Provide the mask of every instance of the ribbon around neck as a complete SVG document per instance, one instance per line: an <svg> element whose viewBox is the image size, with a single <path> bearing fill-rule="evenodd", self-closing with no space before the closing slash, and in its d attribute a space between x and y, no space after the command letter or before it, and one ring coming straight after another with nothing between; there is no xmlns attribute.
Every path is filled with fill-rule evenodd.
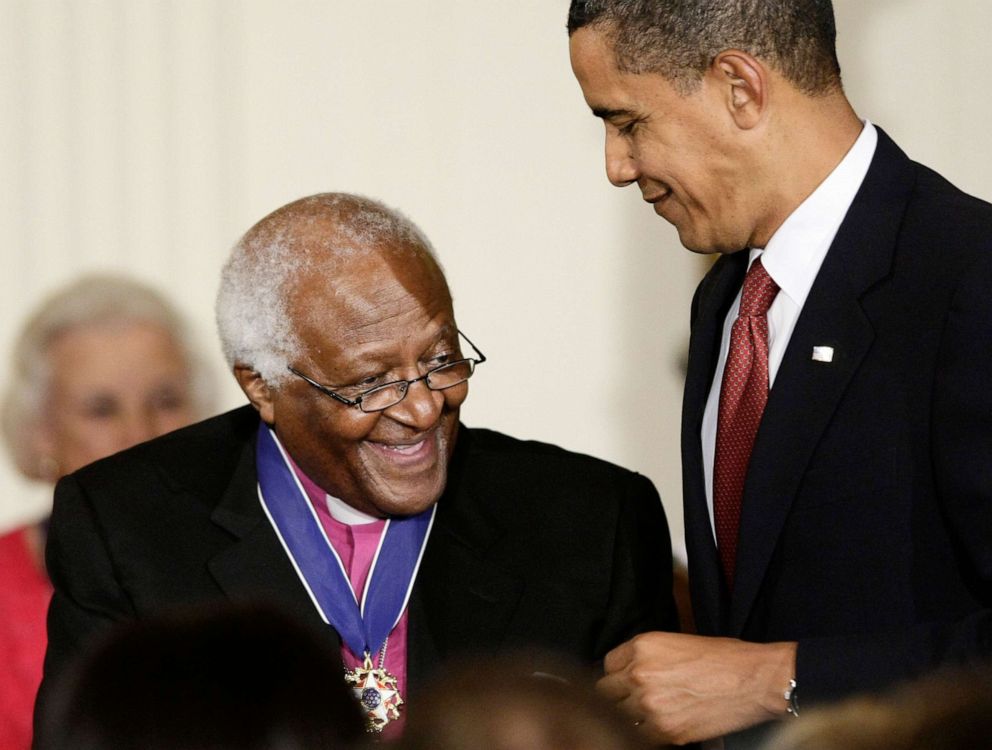
<svg viewBox="0 0 992 750"><path fill-rule="evenodd" d="M357 656L378 652L406 608L434 519L437 504L415 516L388 518L371 567L361 604L355 594L342 561L327 536L276 435L265 423L259 427L256 451L259 498L266 515L322 619L335 628L351 652Z"/></svg>

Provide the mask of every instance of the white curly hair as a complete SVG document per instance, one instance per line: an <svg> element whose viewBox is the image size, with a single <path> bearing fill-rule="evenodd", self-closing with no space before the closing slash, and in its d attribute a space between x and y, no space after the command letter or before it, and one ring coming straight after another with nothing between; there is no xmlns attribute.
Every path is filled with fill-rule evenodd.
<svg viewBox="0 0 992 750"><path fill-rule="evenodd" d="M296 283L310 272L318 271L332 277L349 263L387 247L421 261L428 260L444 277L429 240L415 224L400 212L368 197L344 193L322 193L297 200L273 212L254 225L236 244L222 270L215 310L217 326L225 357L230 367L245 366L255 371L270 385L277 386L289 378L288 365L304 355L303 347L290 317L288 301Z"/></svg>

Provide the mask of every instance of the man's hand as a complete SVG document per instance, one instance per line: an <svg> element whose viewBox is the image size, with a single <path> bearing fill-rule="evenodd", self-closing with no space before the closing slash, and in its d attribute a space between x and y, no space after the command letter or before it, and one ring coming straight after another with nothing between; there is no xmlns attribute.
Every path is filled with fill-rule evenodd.
<svg viewBox="0 0 992 750"><path fill-rule="evenodd" d="M597 685L600 692L617 703L654 742L680 744L718 737L784 714L787 708L784 692L795 675L796 643L757 644L734 639L653 632L639 635L608 653L604 661L605 675Z"/></svg>

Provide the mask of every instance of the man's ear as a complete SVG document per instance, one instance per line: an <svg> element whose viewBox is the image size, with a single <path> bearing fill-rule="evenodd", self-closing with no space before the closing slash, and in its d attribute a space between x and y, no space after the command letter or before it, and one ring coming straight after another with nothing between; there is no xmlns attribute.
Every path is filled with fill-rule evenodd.
<svg viewBox="0 0 992 750"><path fill-rule="evenodd" d="M241 388L264 422L271 426L275 424L275 410L272 389L259 373L252 369L242 365L234 365L234 375Z"/></svg>
<svg viewBox="0 0 992 750"><path fill-rule="evenodd" d="M716 84L724 90L726 107L739 128L747 130L755 127L761 120L767 108L770 82L768 71L761 62L748 53L737 50L725 50L716 56L709 71Z"/></svg>

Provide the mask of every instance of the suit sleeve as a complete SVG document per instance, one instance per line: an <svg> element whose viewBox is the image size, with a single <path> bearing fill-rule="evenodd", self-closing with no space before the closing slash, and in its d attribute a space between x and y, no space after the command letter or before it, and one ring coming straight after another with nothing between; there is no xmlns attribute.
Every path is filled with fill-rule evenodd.
<svg viewBox="0 0 992 750"><path fill-rule="evenodd" d="M947 314L933 386L931 435L933 476L940 508L955 545L955 553L967 582L984 607L962 619L938 623L923 623L907 631L875 636L824 638L800 642L797 671L802 691L815 698L831 698L858 690L875 689L901 679L915 677L936 667L992 659L992 253L986 252L962 276Z"/></svg>
<svg viewBox="0 0 992 750"><path fill-rule="evenodd" d="M69 475L56 485L52 518L46 548L46 564L54 590L47 621L48 643L44 666L44 676L36 706L36 722L42 714L47 697L53 686L90 639L104 631L115 622L134 618L134 608L118 581L104 535L89 498L75 477Z"/></svg>
<svg viewBox="0 0 992 750"><path fill-rule="evenodd" d="M623 491L614 544L613 575L607 618L596 651L600 659L609 650L639 633L655 630L678 631L678 618L672 591L672 556L670 534L665 513L656 489L648 479L640 475L630 474Z"/></svg>

